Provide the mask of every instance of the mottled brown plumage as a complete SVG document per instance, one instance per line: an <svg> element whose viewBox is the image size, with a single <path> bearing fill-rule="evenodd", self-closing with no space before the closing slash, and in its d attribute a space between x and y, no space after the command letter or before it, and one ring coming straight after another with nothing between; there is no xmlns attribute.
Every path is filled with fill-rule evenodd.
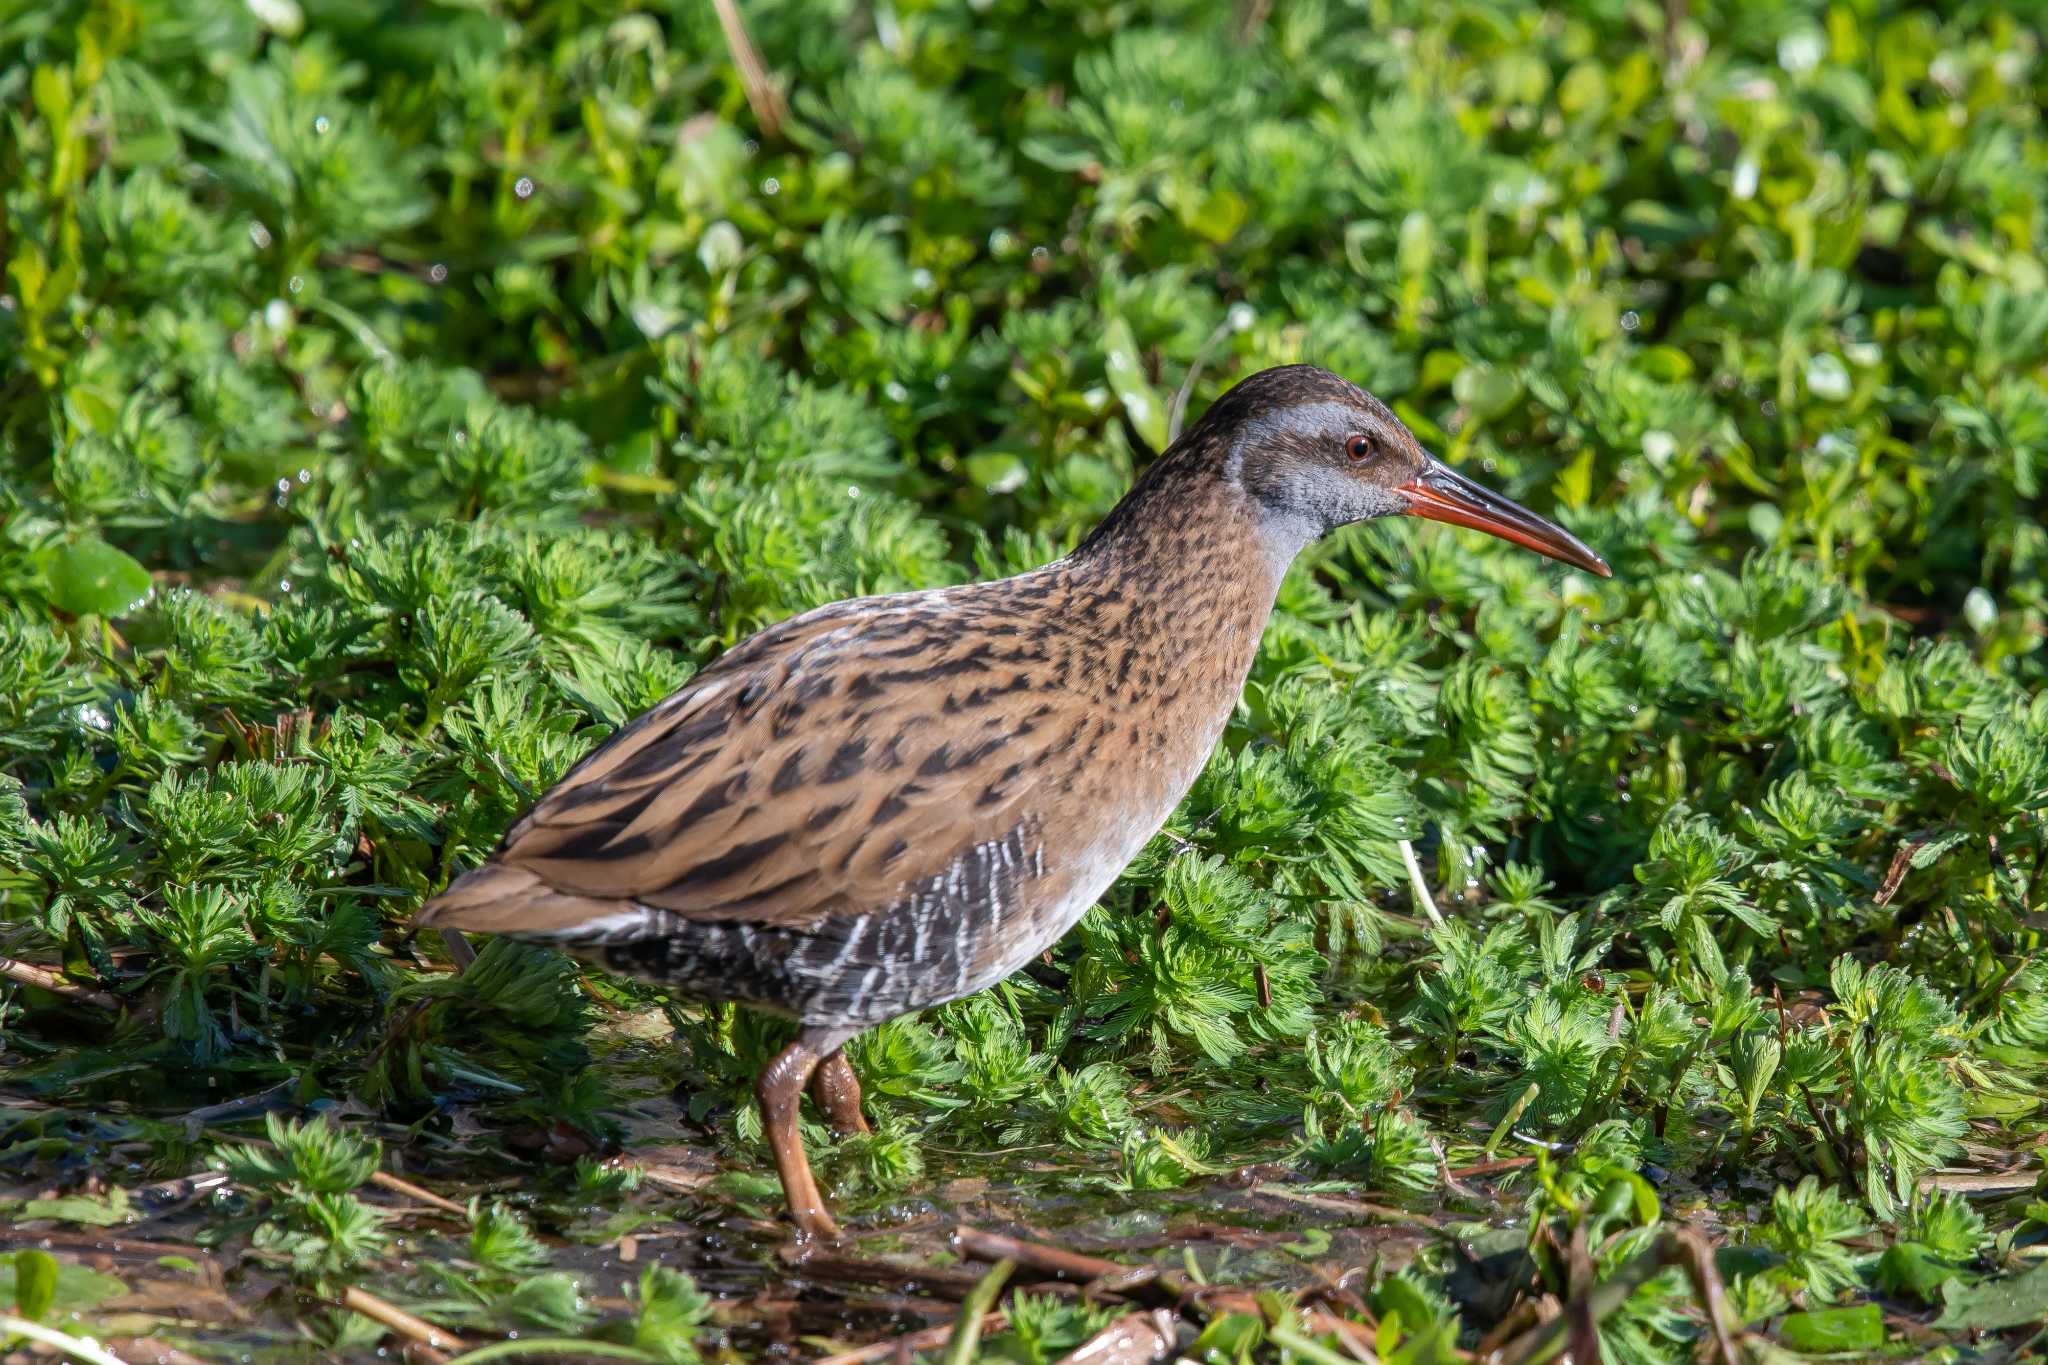
<svg viewBox="0 0 2048 1365"><path fill-rule="evenodd" d="M421 923L548 942L699 999L736 1001L796 1017L802 1033L761 1079L762 1112L793 1211L805 1235L834 1235L795 1133L796 1102L815 1071L819 1103L840 1127L860 1124L858 1086L837 1049L862 1027L996 983L1063 934L1164 821L1203 766L1237 700L1284 571L1301 547L1335 525L1403 512L1479 527L1604 574L1605 564L1561 530L1460 478L1429 458L1378 400L1323 370L1297 365L1259 373L1230 391L1161 458L1073 555L1009 580L829 604L744 641L584 760L510 829L488 863L460 877L422 912Z"/></svg>

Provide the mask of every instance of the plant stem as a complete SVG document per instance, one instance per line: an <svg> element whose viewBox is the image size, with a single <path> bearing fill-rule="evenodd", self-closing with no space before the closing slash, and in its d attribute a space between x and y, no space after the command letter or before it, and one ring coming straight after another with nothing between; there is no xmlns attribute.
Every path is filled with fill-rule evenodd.
<svg viewBox="0 0 2048 1365"><path fill-rule="evenodd" d="M93 1343L12 1315L0 1315L0 1338L20 1336L49 1347L70 1358L88 1362L92 1365L125 1365L125 1363Z"/></svg>
<svg viewBox="0 0 2048 1365"><path fill-rule="evenodd" d="M1420 908L1425 911L1433 926L1441 930L1446 924L1434 902L1411 842L1403 838L1398 844L1410 881L1415 900Z"/></svg>
<svg viewBox="0 0 2048 1365"><path fill-rule="evenodd" d="M943 1365L966 1365L975 1359L984 1319L992 1307L1017 1264L1013 1259L1006 1258L997 1262L976 1284L962 1305L952 1338L943 1360Z"/></svg>

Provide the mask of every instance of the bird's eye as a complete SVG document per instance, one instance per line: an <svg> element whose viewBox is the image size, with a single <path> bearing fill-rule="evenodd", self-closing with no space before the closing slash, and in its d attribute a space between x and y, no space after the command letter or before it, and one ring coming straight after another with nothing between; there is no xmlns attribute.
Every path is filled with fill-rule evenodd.
<svg viewBox="0 0 2048 1365"><path fill-rule="evenodd" d="M1371 459L1377 452L1377 444L1373 436L1362 434L1353 434L1346 439L1345 448L1349 460L1354 463L1363 463Z"/></svg>

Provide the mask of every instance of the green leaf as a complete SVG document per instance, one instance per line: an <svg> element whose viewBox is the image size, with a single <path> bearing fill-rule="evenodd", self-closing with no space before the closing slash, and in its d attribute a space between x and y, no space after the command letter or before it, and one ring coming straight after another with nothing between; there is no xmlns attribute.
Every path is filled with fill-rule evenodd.
<svg viewBox="0 0 2048 1365"><path fill-rule="evenodd" d="M967 458L966 467L969 477L979 486L991 493L1002 494L1014 492L1025 484L1029 477L1030 465L1025 457L1013 451L992 449L975 453Z"/></svg>
<svg viewBox="0 0 2048 1365"><path fill-rule="evenodd" d="M1137 345L1129 324L1119 317L1109 319L1104 329L1103 342L1107 375L1132 425L1155 452L1164 450L1168 444L1169 416L1166 406L1144 376Z"/></svg>
<svg viewBox="0 0 2048 1365"><path fill-rule="evenodd" d="M1928 1303L1936 1300L1945 1285L1960 1274L1957 1266L1917 1243L1900 1242L1887 1249L1880 1259L1877 1269L1878 1283L1892 1293L1908 1293Z"/></svg>
<svg viewBox="0 0 2048 1365"><path fill-rule="evenodd" d="M1944 1311L1934 1324L1938 1328L1990 1330L2033 1325L2048 1320L2048 1263L2039 1263L2023 1273L1968 1286L1954 1280L1943 1288Z"/></svg>
<svg viewBox="0 0 2048 1365"><path fill-rule="evenodd" d="M16 1215L22 1219L49 1219L90 1226L114 1226L125 1222L134 1216L125 1190L115 1186L104 1199L83 1195L24 1201Z"/></svg>
<svg viewBox="0 0 2048 1365"><path fill-rule="evenodd" d="M1830 1352L1871 1349L1882 1345L1885 1338L1883 1314L1876 1304L1863 1304L1852 1307L1789 1314L1784 1320L1779 1335L1784 1344L1796 1350L1815 1352Z"/></svg>
<svg viewBox="0 0 2048 1365"><path fill-rule="evenodd" d="M1466 367L1457 374L1452 383L1453 396L1482 420L1498 417L1507 412L1521 395L1522 385L1513 370L1480 363Z"/></svg>
<svg viewBox="0 0 2048 1365"><path fill-rule="evenodd" d="M119 616L136 607L149 593L153 584L149 573L134 558L94 537L71 542L45 552L41 559L48 600L58 609L74 616Z"/></svg>
<svg viewBox="0 0 2048 1365"><path fill-rule="evenodd" d="M14 1300L18 1314L32 1321L38 1320L48 1313L55 1301L59 1272L58 1261L48 1253L40 1250L21 1250L14 1255L15 1277Z"/></svg>

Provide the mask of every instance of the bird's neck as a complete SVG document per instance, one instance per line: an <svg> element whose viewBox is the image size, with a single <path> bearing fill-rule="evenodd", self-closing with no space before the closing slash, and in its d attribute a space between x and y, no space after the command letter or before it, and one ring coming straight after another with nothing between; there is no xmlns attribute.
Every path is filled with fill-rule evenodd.
<svg viewBox="0 0 2048 1365"><path fill-rule="evenodd" d="M1068 561L1085 573L1108 576L1135 575L1158 586L1163 599L1173 587L1207 600L1210 586L1226 580L1248 604L1255 599L1261 628L1289 566L1301 551L1322 534L1324 527L1260 503L1240 485L1234 451L1202 439L1199 430L1161 456L1075 551Z"/></svg>
<svg viewBox="0 0 2048 1365"><path fill-rule="evenodd" d="M1277 523L1212 464L1172 459L1178 448L1154 466L1064 564L1083 601L1113 600L1119 651L1135 648L1162 673L1179 673L1186 687L1166 689L1205 708L1235 706L1288 566L1315 532Z"/></svg>

